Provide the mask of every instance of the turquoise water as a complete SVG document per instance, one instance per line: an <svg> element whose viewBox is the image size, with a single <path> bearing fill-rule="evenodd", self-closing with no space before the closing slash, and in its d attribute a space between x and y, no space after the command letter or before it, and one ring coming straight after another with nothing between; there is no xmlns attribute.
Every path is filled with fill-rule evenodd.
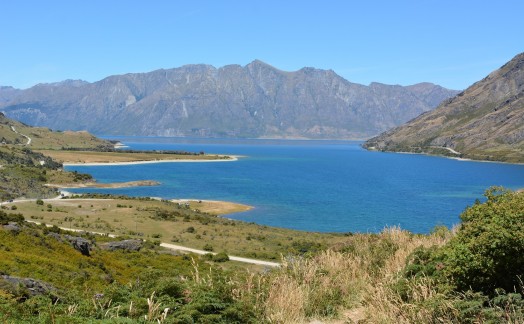
<svg viewBox="0 0 524 324"><path fill-rule="evenodd" d="M464 161L420 155L369 152L360 147L361 142L335 141L234 140L120 137L121 141L133 149L146 150L160 149L241 155L246 156L235 162L193 163L169 163L111 166L74 166L66 169L90 173L100 182L117 182L139 180L156 180L161 182L161 186L114 189L74 189L75 192L99 192L143 196L161 197L166 199L181 198L192 198L233 201L254 206L252 211L227 216L235 219L262 224L304 230L330 232L378 232L386 226L396 225L417 233L427 233L436 225L451 226L459 222L459 214L477 199L481 199L485 188L494 185L501 185L513 189L524 187L524 165Z"/></svg>

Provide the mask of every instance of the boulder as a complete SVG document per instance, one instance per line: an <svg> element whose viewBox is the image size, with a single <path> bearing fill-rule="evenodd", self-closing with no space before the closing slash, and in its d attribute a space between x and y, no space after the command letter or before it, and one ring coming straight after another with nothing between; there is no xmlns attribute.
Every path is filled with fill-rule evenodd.
<svg viewBox="0 0 524 324"><path fill-rule="evenodd" d="M105 246L108 250L113 251L117 250L132 251L139 251L142 247L143 242L142 240L132 239L128 239L130 240L115 241L106 243Z"/></svg>
<svg viewBox="0 0 524 324"><path fill-rule="evenodd" d="M22 292L23 295L27 297L31 297L39 295L54 295L57 291L57 289L48 283L37 280L30 278L24 278L16 277L5 275L0 275L0 287L18 294ZM20 290L22 287L22 291Z"/></svg>
<svg viewBox="0 0 524 324"><path fill-rule="evenodd" d="M85 238L72 236L68 235L62 235L52 232L47 234L49 235L48 236L53 238L61 242L68 242L75 250L79 251L82 255L89 256L90 256L91 244L91 242Z"/></svg>
<svg viewBox="0 0 524 324"><path fill-rule="evenodd" d="M8 224L4 225L3 224L3 229L4 229L8 231L12 232L16 234L20 232L20 227L17 223L13 222L9 222Z"/></svg>
<svg viewBox="0 0 524 324"><path fill-rule="evenodd" d="M68 235L64 235L64 238L78 251L82 253L82 254L86 256L90 256L91 243L86 239L81 237L75 237Z"/></svg>

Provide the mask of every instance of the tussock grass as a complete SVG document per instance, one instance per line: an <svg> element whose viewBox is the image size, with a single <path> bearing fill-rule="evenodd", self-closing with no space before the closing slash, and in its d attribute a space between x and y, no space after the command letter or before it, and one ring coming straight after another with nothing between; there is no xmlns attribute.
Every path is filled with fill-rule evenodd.
<svg viewBox="0 0 524 324"><path fill-rule="evenodd" d="M440 246L446 243L454 233L450 231L443 231L430 235L415 235L396 227L390 227L377 234L357 234L349 237L345 243L337 245L312 257L283 258L283 266L266 277L267 285L267 294L262 306L265 318L273 323L301 323L311 319L333 320L339 318L355 322L364 320L370 323L386 323L397 322L401 323L428 322L434 318L434 314L425 314L415 306L423 304L425 300L434 299L438 293L432 286L430 280L419 282L417 287L413 287L414 296L410 296L416 303L405 303L394 289L394 285L406 263L408 256L418 247Z"/></svg>

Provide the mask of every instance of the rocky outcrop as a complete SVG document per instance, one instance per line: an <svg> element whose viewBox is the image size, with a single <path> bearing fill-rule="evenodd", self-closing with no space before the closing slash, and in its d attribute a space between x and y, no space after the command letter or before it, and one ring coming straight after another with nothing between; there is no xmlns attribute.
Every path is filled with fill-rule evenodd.
<svg viewBox="0 0 524 324"><path fill-rule="evenodd" d="M21 229L19 224L15 222L10 222L7 224L2 226L4 230L10 231L11 232L17 234L19 233Z"/></svg>
<svg viewBox="0 0 524 324"><path fill-rule="evenodd" d="M130 239L129 240L125 240L119 241L109 242L103 245L102 247L111 251L121 250L126 251L138 251L142 248L143 242L142 240Z"/></svg>
<svg viewBox="0 0 524 324"><path fill-rule="evenodd" d="M367 141L364 146L368 148L386 151L400 151L442 154L473 159L515 162L524 162L524 52L514 57L511 61L456 96L446 101L433 111L425 113L401 127L393 129Z"/></svg>
<svg viewBox="0 0 524 324"><path fill-rule="evenodd" d="M90 256L91 247L92 243L88 240L84 238L80 237L73 236L67 235L62 235L55 233L52 232L47 235L50 237L52 237L61 242L66 242L70 244L75 250L79 251L82 255L89 256Z"/></svg>
<svg viewBox="0 0 524 324"><path fill-rule="evenodd" d="M111 76L94 83L72 81L50 84L41 84L13 95L8 96L9 100L0 101L0 111L4 111L8 116L28 124L56 129L88 130L100 134L168 136L226 137L358 138L366 138L401 124L435 107L439 102L452 96L458 92L427 83L407 87L374 83L368 86L352 83L337 75L334 71L311 68L304 68L294 72L284 72L258 60L245 66L230 65L219 68L207 65L187 65L179 68L142 73Z"/></svg>
<svg viewBox="0 0 524 324"><path fill-rule="evenodd" d="M54 295L57 291L57 289L48 283L37 280L30 278L25 278L15 277L7 275L0 275L0 288L13 292L16 295L21 295L25 297L31 297L39 295Z"/></svg>

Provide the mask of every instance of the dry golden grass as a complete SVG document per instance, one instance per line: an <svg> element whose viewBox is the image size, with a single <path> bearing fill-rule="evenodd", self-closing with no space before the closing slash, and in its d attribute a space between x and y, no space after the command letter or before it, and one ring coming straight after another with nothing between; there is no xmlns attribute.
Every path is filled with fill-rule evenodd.
<svg viewBox="0 0 524 324"><path fill-rule="evenodd" d="M435 297L438 292L434 289L430 280L423 280L412 287L413 296L409 299L415 303L409 303L402 300L392 287L406 263L408 256L418 247L443 246L454 234L453 230L445 235L414 236L397 228L392 228L384 231L382 235L395 241L400 247L393 256L388 259L384 267L373 276L367 286L363 301L365 308L365 312L366 322L373 323L413 323L417 322L422 323L426 323L434 321L433 314L429 314L424 308L417 307L416 305Z"/></svg>
<svg viewBox="0 0 524 324"><path fill-rule="evenodd" d="M283 261L283 266L269 277L269 290L263 306L265 315L270 322L283 323L307 323L308 320L315 319L336 323L344 322L355 323L425 323L433 321L433 315L414 305L435 297L437 293L430 281L419 283L417 287L413 287L415 304L410 304L403 301L391 288L393 283L405 265L407 257L419 246L441 246L454 234L425 236L412 234L394 227L386 229L378 235L358 234L348 239L346 252L343 246L339 251L327 250L309 259L297 258ZM380 242L387 242L397 247L394 253L388 254L381 250ZM378 266L375 262L383 256L385 261ZM442 320L452 319L453 309L449 306L450 317Z"/></svg>

